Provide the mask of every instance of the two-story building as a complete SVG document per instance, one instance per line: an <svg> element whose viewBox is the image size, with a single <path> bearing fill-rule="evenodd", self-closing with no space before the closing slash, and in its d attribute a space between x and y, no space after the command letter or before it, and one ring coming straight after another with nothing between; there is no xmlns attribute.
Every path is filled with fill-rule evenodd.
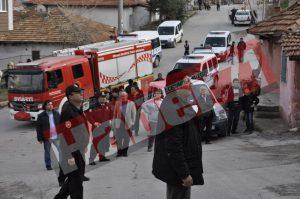
<svg viewBox="0 0 300 199"><path fill-rule="evenodd" d="M39 7L39 5L43 5L47 8L60 7L65 9L73 13L93 20L102 23L112 26L117 27L118 25L118 0L86 0L82 1L74 0L22 0L23 4L30 7ZM143 26L147 24L152 20L155 20L155 18L151 17L149 12L147 9L147 0L124 0L123 19L123 26L124 30L129 31L139 30Z"/></svg>

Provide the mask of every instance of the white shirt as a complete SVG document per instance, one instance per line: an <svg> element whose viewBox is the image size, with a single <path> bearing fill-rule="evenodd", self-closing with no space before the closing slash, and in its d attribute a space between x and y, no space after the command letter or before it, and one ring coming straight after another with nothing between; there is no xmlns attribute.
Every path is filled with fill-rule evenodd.
<svg viewBox="0 0 300 199"><path fill-rule="evenodd" d="M49 118L50 132L50 139L53 139L51 140L57 139L57 134L54 118L52 110L51 112L47 112Z"/></svg>

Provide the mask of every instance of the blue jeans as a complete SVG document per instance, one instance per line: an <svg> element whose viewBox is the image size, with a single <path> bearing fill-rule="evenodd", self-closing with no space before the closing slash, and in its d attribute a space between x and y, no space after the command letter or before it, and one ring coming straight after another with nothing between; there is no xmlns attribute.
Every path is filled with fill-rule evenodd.
<svg viewBox="0 0 300 199"><path fill-rule="evenodd" d="M246 112L245 113L246 124L247 130L253 130L254 128L253 115L253 111L248 111Z"/></svg>
<svg viewBox="0 0 300 199"><path fill-rule="evenodd" d="M47 140L43 142L44 144L44 159L46 168L50 168L51 166L51 143L55 145L55 146L58 150L59 152L59 140L57 139L53 139L55 140Z"/></svg>

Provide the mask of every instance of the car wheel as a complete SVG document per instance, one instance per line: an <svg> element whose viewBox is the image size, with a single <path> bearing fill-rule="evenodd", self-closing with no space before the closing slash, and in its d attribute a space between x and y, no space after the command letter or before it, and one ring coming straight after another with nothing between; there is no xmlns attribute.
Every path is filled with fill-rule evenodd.
<svg viewBox="0 0 300 199"><path fill-rule="evenodd" d="M159 57L156 57L154 61L153 66L155 68L159 66L160 61Z"/></svg>

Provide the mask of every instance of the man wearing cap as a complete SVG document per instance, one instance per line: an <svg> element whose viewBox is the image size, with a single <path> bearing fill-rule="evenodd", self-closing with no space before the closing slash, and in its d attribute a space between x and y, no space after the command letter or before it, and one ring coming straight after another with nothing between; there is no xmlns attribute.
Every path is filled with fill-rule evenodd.
<svg viewBox="0 0 300 199"><path fill-rule="evenodd" d="M84 114L82 110L83 90L75 85L73 85L66 88L66 96L68 100L63 106L61 114L60 142L62 155L62 159L61 168L63 172L66 179L62 184L62 186L59 192L55 197L55 199L66 199L69 195L73 199L83 199L83 181L89 180L84 176L85 170L85 164L84 155L86 151L89 140L89 135L88 130L87 121Z"/></svg>

